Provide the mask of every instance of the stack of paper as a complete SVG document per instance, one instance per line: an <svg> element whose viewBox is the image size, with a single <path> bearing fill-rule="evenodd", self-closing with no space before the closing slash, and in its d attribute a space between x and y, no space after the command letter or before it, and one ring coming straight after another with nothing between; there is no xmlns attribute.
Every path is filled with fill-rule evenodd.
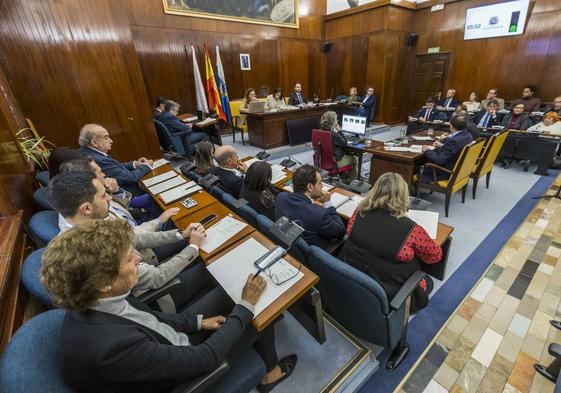
<svg viewBox="0 0 561 393"><path fill-rule="evenodd" d="M153 162L153 163L150 167L152 168L150 169L155 169L161 166L165 165L169 163L169 161L163 158L158 160Z"/></svg>
<svg viewBox="0 0 561 393"><path fill-rule="evenodd" d="M206 126L217 122L217 119L209 117L205 119L197 123L196 122L197 127L201 128Z"/></svg>
<svg viewBox="0 0 561 393"><path fill-rule="evenodd" d="M185 183L188 181L181 176L177 176L175 177L155 185L148 188L151 193L155 194L159 194L165 191Z"/></svg>
<svg viewBox="0 0 561 393"><path fill-rule="evenodd" d="M345 202L339 206L336 210L338 213L343 215L347 217L351 217L353 215L359 204L364 198L358 195L355 195L350 199Z"/></svg>
<svg viewBox="0 0 561 393"><path fill-rule="evenodd" d="M259 161L262 161L256 158L252 158L248 160L243 163L249 168L252 164Z"/></svg>
<svg viewBox="0 0 561 393"><path fill-rule="evenodd" d="M413 139L417 141L433 141L434 139L432 137L428 136L412 136Z"/></svg>
<svg viewBox="0 0 561 393"><path fill-rule="evenodd" d="M428 234L432 239L436 239L437 233L439 213L435 212L426 211L420 210L409 210L406 215L409 218L425 229Z"/></svg>
<svg viewBox="0 0 561 393"><path fill-rule="evenodd" d="M178 174L174 171L172 170L142 181L143 184L147 187L149 187L174 177Z"/></svg>
<svg viewBox="0 0 561 393"><path fill-rule="evenodd" d="M250 273L255 274L257 270L253 262L262 256L269 250L253 238L250 238L237 247L207 266L208 270L232 299L236 303L240 301L242 290ZM278 278L277 282L281 282L290 277L295 277L280 285L276 285L269 276L262 272L262 277L267 280L267 285L259 300L255 306L255 317L258 315L302 278L304 274L285 260L281 259L271 267L271 275L275 274Z"/></svg>
<svg viewBox="0 0 561 393"><path fill-rule="evenodd" d="M206 252L209 253L215 250L232 237L245 228L248 224L238 220L230 215L225 217L207 230L206 235L201 244L201 249Z"/></svg>
<svg viewBox="0 0 561 393"><path fill-rule="evenodd" d="M287 174L283 171L284 167L275 164L271 166L272 172L272 179L270 183L275 184L286 178L287 178Z"/></svg>
<svg viewBox="0 0 561 393"><path fill-rule="evenodd" d="M330 200L332 204L336 209L352 198L352 196L348 196L341 194L337 192L335 192L331 194L331 198Z"/></svg>
<svg viewBox="0 0 561 393"><path fill-rule="evenodd" d="M181 186L173 188L158 195L164 204L168 204L199 191L202 190L202 186L197 185L192 181L181 185Z"/></svg>

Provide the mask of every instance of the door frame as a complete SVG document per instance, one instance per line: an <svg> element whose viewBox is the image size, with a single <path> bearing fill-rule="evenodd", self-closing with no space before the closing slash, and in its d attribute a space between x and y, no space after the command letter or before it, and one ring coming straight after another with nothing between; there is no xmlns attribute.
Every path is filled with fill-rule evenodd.
<svg viewBox="0 0 561 393"><path fill-rule="evenodd" d="M411 93L415 92L414 91L414 87L416 83L416 72L418 64L418 58L425 58L429 56L437 56L446 55L448 58L447 64L444 71L443 76L442 86L440 86L440 93L444 87L445 82L448 76L448 70L451 62L452 52L448 52L428 53L420 54L416 54L414 61L415 61L412 75L410 89ZM408 115L410 115L418 110L418 108L413 108L413 100L414 94L410 94L408 106Z"/></svg>

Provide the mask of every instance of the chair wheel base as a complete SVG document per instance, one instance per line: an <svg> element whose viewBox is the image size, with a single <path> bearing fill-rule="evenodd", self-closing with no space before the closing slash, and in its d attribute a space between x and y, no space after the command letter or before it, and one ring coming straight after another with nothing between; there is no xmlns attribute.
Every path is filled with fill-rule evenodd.
<svg viewBox="0 0 561 393"><path fill-rule="evenodd" d="M399 346L395 348L385 366L387 372L391 372L395 370L402 362L406 357L409 352L409 348L408 344L404 344L403 346Z"/></svg>
<svg viewBox="0 0 561 393"><path fill-rule="evenodd" d="M547 367L541 364L534 364L534 369L540 374L547 379L554 383L558 382L557 381L557 376L552 375L547 369Z"/></svg>
<svg viewBox="0 0 561 393"><path fill-rule="evenodd" d="M561 330L561 321L555 320L550 320L550 324L554 327L560 330Z"/></svg>

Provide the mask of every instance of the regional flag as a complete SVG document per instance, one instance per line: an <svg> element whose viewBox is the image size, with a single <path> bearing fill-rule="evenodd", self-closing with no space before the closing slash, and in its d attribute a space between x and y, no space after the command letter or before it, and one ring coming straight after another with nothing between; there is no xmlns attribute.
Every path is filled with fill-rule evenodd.
<svg viewBox="0 0 561 393"><path fill-rule="evenodd" d="M226 116L222 108L221 99L220 94L217 87L211 62L206 45L204 45L205 51L206 79L206 85L209 107L209 109L214 110L219 117L221 119L226 122L227 120Z"/></svg>
<svg viewBox="0 0 561 393"><path fill-rule="evenodd" d="M220 95L222 107L224 113L227 119L228 123L231 123L231 117L229 105L229 100L225 77L219 50L219 46L217 44L216 49L216 64L217 70L216 81Z"/></svg>

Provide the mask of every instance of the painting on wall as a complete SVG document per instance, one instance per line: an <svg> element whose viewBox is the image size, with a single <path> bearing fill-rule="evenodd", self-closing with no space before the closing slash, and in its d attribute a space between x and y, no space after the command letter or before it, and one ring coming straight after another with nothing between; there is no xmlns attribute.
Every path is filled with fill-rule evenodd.
<svg viewBox="0 0 561 393"><path fill-rule="evenodd" d="M203 0L162 0L165 13L169 14L225 20L230 20L240 22L262 24L293 28L298 28L298 0L215 0L211 1Z"/></svg>

